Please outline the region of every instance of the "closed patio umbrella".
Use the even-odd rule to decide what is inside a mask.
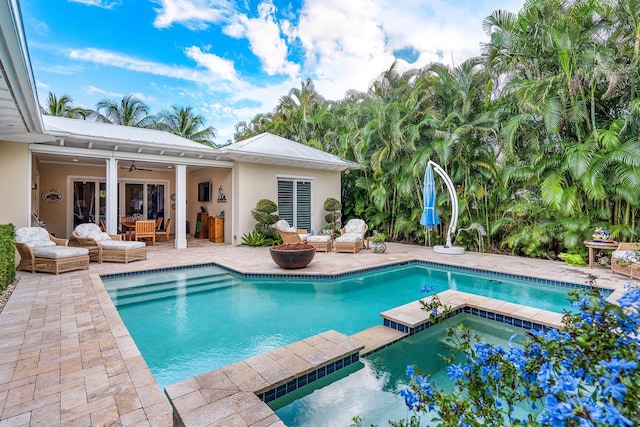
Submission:
[[[426,168],[424,179],[423,197],[424,205],[424,210],[420,222],[420,224],[427,228],[429,232],[429,241],[430,239],[430,230],[441,222],[435,209],[436,203],[436,199],[435,184],[432,166],[429,164]],[[425,243],[426,245],[426,238]]]

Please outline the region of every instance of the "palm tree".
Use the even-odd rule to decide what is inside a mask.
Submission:
[[[138,99],[133,95],[125,95],[120,102],[108,98],[104,98],[96,104],[97,110],[95,117],[96,121],[134,127],[150,127],[155,123],[155,118],[149,114],[149,108],[145,103]]]
[[[92,112],[89,110],[73,106],[73,102],[70,96],[65,94],[58,98],[53,92],[49,92],[45,106],[46,107],[41,107],[42,114],[60,117],[75,118],[80,118],[85,119]]]
[[[182,107],[172,106],[170,110],[163,110],[157,117],[156,127],[161,130],[165,130],[171,133],[196,142],[216,148],[216,144],[212,140],[215,136],[216,129],[210,126],[204,128],[205,120],[202,116],[195,113],[192,107]]]

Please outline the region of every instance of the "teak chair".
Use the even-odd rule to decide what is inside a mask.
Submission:
[[[152,245],[155,246],[156,238],[155,240],[156,230],[156,224],[155,220],[140,220],[135,222],[135,240],[137,241],[141,239],[151,239]]]
[[[164,229],[157,229],[155,233],[156,235],[156,240],[158,236],[164,236],[166,242],[170,241],[169,240],[169,233],[171,222],[171,218],[170,218],[166,220]]]

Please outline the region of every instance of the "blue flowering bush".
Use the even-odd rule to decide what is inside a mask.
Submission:
[[[393,427],[420,426],[419,416],[433,426],[635,426],[640,424],[640,370],[638,364],[640,357],[640,319],[637,312],[640,307],[640,289],[627,285],[624,295],[618,300],[618,305],[608,302],[596,291],[571,294],[572,305],[580,309],[576,314],[564,313],[562,328],[543,331],[530,330],[523,345],[518,347],[510,341],[508,348],[479,342],[467,329],[449,328],[449,335],[453,337],[462,355],[462,363],[455,363],[453,358],[448,359],[447,373],[454,384],[453,390],[445,392],[412,366],[407,367],[407,373],[411,378],[411,385],[399,392],[413,415],[406,420],[390,423]],[[449,309],[435,296],[423,303],[424,309],[430,312],[431,320],[442,319]]]

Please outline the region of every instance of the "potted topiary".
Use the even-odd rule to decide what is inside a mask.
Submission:
[[[374,253],[378,253],[380,254],[385,252],[386,250],[386,235],[383,233],[376,231],[375,230],[371,239],[372,241],[371,246],[372,244],[372,250]]]
[[[270,247],[270,255],[275,263],[282,268],[289,269],[297,269],[306,267],[313,259],[316,251],[315,247],[305,243],[290,243],[288,244],[281,244]]]

